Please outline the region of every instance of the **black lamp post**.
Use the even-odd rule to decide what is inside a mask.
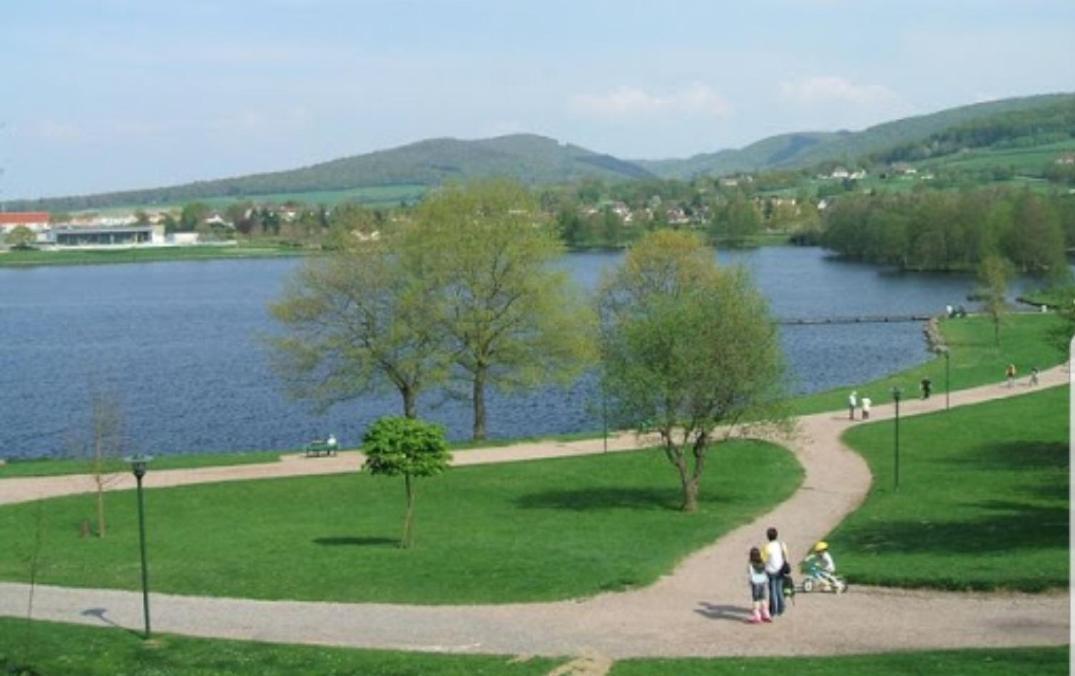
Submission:
[[[950,351],[946,346],[943,353],[945,358],[945,368],[946,400],[946,412],[950,407]]]
[[[892,394],[895,405],[895,427],[894,450],[894,486],[897,490],[899,486],[899,470],[900,466],[899,457],[899,421],[900,403],[902,392],[899,387],[892,387]]]
[[[146,473],[148,463],[152,460],[152,456],[147,456],[140,454],[124,458],[130,465],[137,482],[137,493],[140,539],[141,563],[145,636],[148,640],[151,635],[149,603],[148,594],[148,579],[146,549],[143,488],[142,480]]]

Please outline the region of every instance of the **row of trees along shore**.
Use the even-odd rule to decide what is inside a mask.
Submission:
[[[342,235],[331,254],[306,260],[270,310],[286,331],[270,343],[273,362],[294,395],[324,408],[378,389],[398,392],[405,418],[417,419],[420,394],[442,387],[472,401],[474,440],[486,435],[485,394],[489,387],[507,390],[552,382],[568,383],[595,365],[602,377],[611,419],[620,425],[658,434],[664,452],[681,477],[684,510],[695,510],[706,452],[718,425],[743,420],[778,420],[782,363],[776,329],[762,297],[738,271],[721,269],[700,234],[660,229],[643,237],[628,253],[621,270],[606,277],[595,299],[587,299],[552,262],[564,252],[554,225],[524,186],[502,180],[441,189],[423,202],[411,218],[385,220],[376,235],[358,230]]]
[[[849,258],[919,270],[973,270],[992,255],[1007,259],[1022,272],[1061,277],[1068,271],[1065,249],[1075,243],[1075,198],[1064,195],[1043,195],[1027,190],[979,189],[959,192],[934,191],[903,194],[848,195],[836,200],[825,212],[820,244]]]

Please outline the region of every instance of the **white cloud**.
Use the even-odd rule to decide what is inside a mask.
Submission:
[[[876,84],[858,84],[837,76],[815,76],[792,81],[780,82],[780,93],[782,98],[796,103],[808,105],[837,103],[863,106],[880,105],[889,105],[897,103],[901,100],[893,91],[882,85]]]
[[[80,140],[83,136],[83,130],[77,125],[71,122],[48,119],[42,119],[30,125],[28,131],[30,135],[44,140],[51,141],[68,142]]]
[[[571,109],[580,113],[602,117],[616,117],[666,115],[693,115],[723,117],[731,112],[731,105],[713,89],[703,83],[695,83],[664,93],[651,93],[636,87],[622,86],[602,94],[582,94],[572,97],[570,104]]]

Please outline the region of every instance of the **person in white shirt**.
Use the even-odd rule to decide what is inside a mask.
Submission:
[[[863,396],[861,400],[862,418],[864,420],[868,420],[870,416],[870,412],[872,401],[868,396]]]
[[[770,615],[774,617],[781,615],[785,608],[783,590],[784,585],[785,565],[790,569],[789,558],[786,545],[777,539],[778,533],[776,528],[770,527],[766,533],[768,541],[762,550],[762,557],[765,563],[765,571],[768,577],[769,607]]]
[[[855,410],[858,404],[857,395],[857,391],[852,391],[849,396],[848,400],[849,410],[849,418],[854,421],[855,418]]]

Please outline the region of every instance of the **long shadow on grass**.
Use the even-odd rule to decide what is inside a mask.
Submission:
[[[994,513],[973,520],[957,521],[906,520],[876,523],[866,527],[856,527],[841,534],[848,546],[863,552],[882,554],[932,553],[965,555],[990,554],[1017,550],[1067,548],[1069,513],[1066,506],[1045,507],[1007,501],[991,500],[974,506]]]
[[[321,537],[312,539],[315,544],[326,546],[379,546],[398,545],[399,540],[395,539],[380,537],[359,537],[339,536],[337,537]]]
[[[1053,442],[1033,441],[1029,442],[998,442],[986,443],[975,446],[973,454],[948,460],[947,463],[960,466],[969,466],[977,469],[1000,470],[1022,470],[1055,468],[1066,469],[1069,464],[1069,450],[1066,444]]]
[[[557,509],[577,511],[624,509],[651,511],[679,510],[681,503],[681,493],[674,489],[640,488],[618,488],[611,487],[579,490],[550,490],[521,496],[515,501],[519,507],[530,509]]]

